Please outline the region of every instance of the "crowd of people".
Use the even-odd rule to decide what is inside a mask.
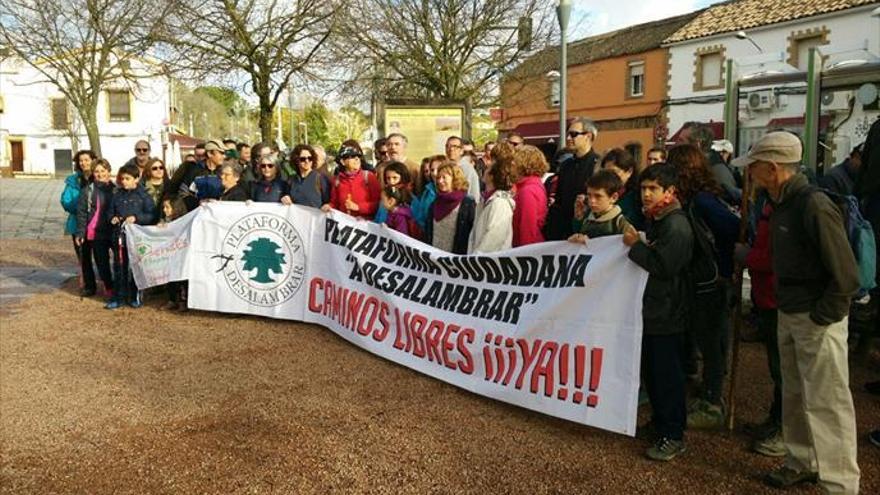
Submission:
[[[592,120],[575,117],[568,128],[565,148],[550,159],[516,133],[486,144],[478,156],[471,141],[455,136],[446,139],[445,153],[414,160],[407,155],[407,138],[398,132],[373,143],[375,163],[370,163],[357,140],[345,141],[331,160],[320,146],[298,145],[284,155],[271,143],[249,144],[211,140],[199,145],[171,177],[163,161],[151,157],[149,142],[137,142],[134,157],[113,176],[110,163],[85,149],[74,157],[76,172],[68,178],[61,202],[70,215],[65,229],[80,260],[82,296],[105,296],[107,309],[142,306],[142,295],[132,281],[122,226],[125,222],[146,225],[171,221],[210,201],[245,201],[295,204],[327,211],[333,209],[380,224],[445,251],[458,254],[488,253],[545,241],[584,243],[601,236],[620,235],[632,261],[650,273],[643,299],[642,385],[654,415],[648,427],[654,438],[646,455],[665,462],[685,452],[684,430],[721,428],[726,419],[725,387],[731,355],[730,326],[736,283],[744,267],[750,275],[753,311],[767,347],[767,362],[774,389],[766,422],[748,426],[757,454],[785,458],[784,466],[766,475],[766,483],[779,487],[815,481],[831,492],[857,493],[860,478],[856,458],[856,428],[847,361],[847,319],[853,299],[871,297],[846,230],[848,213],[833,198],[857,196],[864,215],[880,233],[880,119],[872,126],[866,142],[856,147],[848,160],[819,178],[819,189],[801,166],[803,150],[799,136],[782,130],[768,133],[736,160],[731,142],[715,140],[707,126],[687,124],[678,145],[649,149],[643,163],[624,149],[614,148],[601,155],[593,148],[599,131]],[[186,309],[184,284],[169,285],[167,310]],[[701,384],[688,401],[688,376]],[[873,431],[870,440],[880,448],[880,431]],[[872,393],[880,393],[879,382],[867,384]]]

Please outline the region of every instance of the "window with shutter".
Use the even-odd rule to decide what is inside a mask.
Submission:
[[[68,115],[68,106],[66,98],[55,98],[50,100],[51,102],[51,109],[52,129],[61,130],[68,130],[70,126]]]
[[[108,98],[109,120],[112,122],[127,122],[131,120],[130,92],[127,90],[111,90],[107,92]]]
[[[628,70],[629,74],[628,79],[628,97],[639,97],[644,95],[645,83],[645,65],[643,61],[638,61],[628,63]]]

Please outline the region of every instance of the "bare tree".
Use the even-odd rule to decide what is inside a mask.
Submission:
[[[108,84],[119,84],[123,82],[136,86],[139,77],[148,77],[161,70],[159,65],[144,62],[139,58],[149,51],[163,26],[163,20],[173,5],[173,0],[3,0],[0,4],[0,40],[15,55],[37,70],[45,80],[54,84],[75,109],[86,131],[91,149],[100,155],[101,149],[97,112],[99,97]]]
[[[341,32],[338,49],[350,62],[350,81],[356,83],[347,90],[367,88],[388,95],[466,100],[476,107],[489,105],[498,101],[497,81],[509,70],[535,51],[547,45],[554,31],[554,2],[546,0],[349,0]],[[518,43],[520,18],[531,19],[531,43],[527,46]]]
[[[259,124],[263,140],[271,140],[273,112],[280,97],[295,77],[305,77],[311,64],[317,60],[321,49],[332,32],[337,3],[325,0],[198,0],[178,10],[175,21],[179,29],[165,39],[180,67],[191,70],[197,77],[207,82],[244,76],[250,89],[259,101]]]

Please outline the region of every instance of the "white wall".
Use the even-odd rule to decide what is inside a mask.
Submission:
[[[54,150],[73,150],[69,131],[52,129],[51,99],[64,97],[56,86],[46,82],[36,70],[18,61],[6,60],[0,66],[0,94],[4,98],[5,108],[0,117],[0,166],[11,167],[9,139],[22,140],[24,150],[24,172],[31,174],[51,174],[55,173]],[[140,139],[146,139],[151,143],[152,155],[161,156],[161,133],[169,106],[169,91],[167,79],[160,77],[139,79],[136,86],[122,83],[110,86],[114,89],[130,88],[132,92],[131,103],[131,122],[109,122],[107,93],[102,91],[97,111],[103,156],[109,161],[115,170],[134,155],[134,143]],[[79,149],[89,149],[89,140],[72,106],[70,110],[70,124],[79,138]]]
[[[755,58],[758,51],[748,40],[738,40],[733,33],[669,45],[670,56],[669,129],[671,137],[686,121],[723,121],[723,101],[724,89],[693,91],[695,52],[701,48],[722,45],[725,50],[725,58],[734,60],[736,65],[748,66]],[[784,52],[786,59],[790,35],[795,32],[824,27],[829,30],[828,38],[829,44],[818,48],[824,54],[845,50],[867,43],[868,51],[880,57],[880,19],[871,16],[871,11],[876,5],[866,8],[853,9],[839,13],[816,16],[791,22],[751,29],[747,33],[768,54]],[[764,129],[769,121],[776,118],[804,116],[805,97],[801,95],[790,95],[787,99],[787,104],[771,111],[749,112],[745,101],[740,100],[740,129]],[[842,149],[846,146],[852,146],[864,140],[861,123],[866,119],[873,119],[877,111],[864,112],[857,102],[853,114],[839,129],[838,136],[849,134],[851,143],[840,142],[834,154],[836,162],[850,151]],[[721,101],[709,103],[697,103],[675,104],[676,100],[708,96],[722,96]],[[844,121],[847,112],[833,112],[835,124]],[[742,149],[747,149],[749,139],[741,140]]]

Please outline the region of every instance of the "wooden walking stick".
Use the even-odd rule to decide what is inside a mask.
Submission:
[[[736,406],[735,394],[738,365],[740,339],[743,320],[742,314],[742,298],[743,276],[744,267],[737,263],[734,269],[734,287],[735,303],[732,314],[733,327],[729,378],[729,386],[727,399],[728,411],[727,424],[728,430],[733,430],[734,426]],[[750,204],[752,197],[751,182],[748,167],[745,168],[743,176],[744,180],[741,204],[739,232],[738,243],[746,243],[748,231]]]

